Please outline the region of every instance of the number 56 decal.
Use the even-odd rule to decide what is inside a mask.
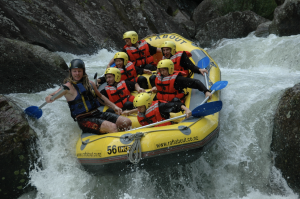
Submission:
[[[112,145],[114,146],[108,146],[107,148],[107,152],[109,155],[113,153],[114,154],[118,153],[116,152],[121,153],[126,152],[130,149],[131,145],[123,146],[118,146],[118,148],[116,148],[116,145]]]
[[[114,146],[108,146],[107,148],[107,152],[110,156],[111,153],[116,154],[117,152],[116,145],[112,145]]]

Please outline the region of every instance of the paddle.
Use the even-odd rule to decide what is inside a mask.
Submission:
[[[205,103],[207,104],[200,105],[193,110],[192,112],[192,116],[195,117],[200,117],[210,115],[220,111],[222,108],[222,101],[214,101],[216,102]],[[186,117],[186,114],[179,116],[165,120],[161,121],[155,123],[140,127],[131,130],[136,130],[149,127],[154,126],[167,122],[181,118]]]
[[[97,89],[98,80],[97,82],[97,71],[94,76],[95,84]]]
[[[212,94],[216,91],[220,90],[226,87],[228,83],[228,81],[219,81],[215,83],[215,85],[214,83],[210,89],[212,91],[211,94]],[[204,104],[209,98],[210,97],[206,97],[205,99],[200,105]]]
[[[210,61],[209,57],[205,56],[207,57],[202,58],[204,59],[199,60],[198,64],[197,65],[199,68],[204,69],[209,65]],[[208,90],[208,85],[206,73],[204,73],[206,87]]]
[[[47,102],[44,103],[40,106],[39,107],[35,106],[31,106],[29,107],[24,110],[25,114],[26,114],[31,117],[33,117],[37,119],[38,119],[42,116],[43,112],[42,112],[41,108],[47,104]],[[69,89],[67,86],[63,85],[61,86],[64,88],[57,93],[51,97],[51,100],[53,100],[59,95],[66,90],[70,90]]]

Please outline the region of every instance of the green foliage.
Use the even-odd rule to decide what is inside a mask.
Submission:
[[[273,13],[277,5],[275,1],[276,0],[213,0],[213,2],[217,7],[222,16],[227,14],[231,12],[240,11],[250,10],[263,17],[272,20],[273,18]]]
[[[22,155],[20,155],[19,158],[22,162],[24,160],[24,156]]]
[[[176,16],[179,11],[179,9],[177,9],[173,12],[172,16]]]
[[[26,170],[25,169],[21,169],[20,174],[23,175],[25,174]]]

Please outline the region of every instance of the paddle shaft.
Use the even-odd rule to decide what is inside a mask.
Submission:
[[[211,60],[207,57],[204,58],[198,62],[197,66],[202,69],[204,69],[209,65],[210,61]],[[208,89],[208,85],[207,76],[205,72],[204,71],[205,83],[207,89]],[[208,60],[208,63],[204,65],[203,62],[206,60]]]
[[[135,128],[131,130],[136,130],[149,127],[155,126],[166,122],[173,121],[173,120],[181,118],[186,117],[186,114],[172,118],[169,118],[169,119],[158,122],[151,124],[136,128]]]
[[[70,90],[69,89],[67,86],[63,85],[63,89],[61,90],[57,93],[51,97],[51,100],[53,100],[59,95],[66,90]],[[40,109],[48,103],[46,102],[44,102],[41,106],[37,107]]]
[[[205,72],[204,74],[206,87],[208,90],[208,87],[207,76]]]
[[[210,97],[206,97],[202,103],[200,105],[204,104],[209,98]],[[214,90],[210,93],[212,94],[217,90]]]

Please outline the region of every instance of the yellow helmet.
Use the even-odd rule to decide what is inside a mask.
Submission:
[[[146,93],[142,93],[138,94],[134,99],[133,102],[134,107],[137,107],[145,105],[146,109],[148,109],[152,103],[152,99],[150,94]]]
[[[166,41],[161,45],[161,49],[163,53],[163,49],[164,47],[171,48],[171,54],[174,55],[175,55],[176,51],[176,44],[172,41]]]
[[[123,59],[123,60],[124,64],[123,62],[124,66],[126,66],[128,62],[128,57],[127,53],[123,52],[119,52],[114,55],[114,60],[118,58]]]
[[[130,38],[131,39],[131,43],[134,44],[138,41],[138,34],[134,31],[128,31],[123,34],[123,39]]]
[[[105,72],[105,76],[107,74],[113,74],[115,77],[115,82],[120,82],[121,78],[121,73],[119,69],[114,67],[109,67],[111,68],[107,68]]]
[[[157,65],[157,67],[158,69],[163,68],[168,68],[168,71],[170,75],[174,73],[174,63],[169,59],[165,59],[160,61],[159,62]]]

